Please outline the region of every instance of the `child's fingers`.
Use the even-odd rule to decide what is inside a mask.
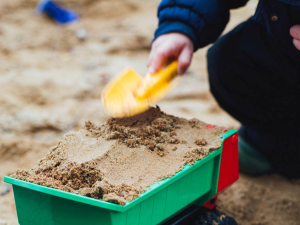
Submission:
[[[296,39],[293,39],[293,43],[298,50],[300,50],[300,40]]]
[[[193,51],[192,47],[187,45],[187,46],[184,47],[180,54],[178,58],[178,72],[179,74],[183,74],[188,68],[191,62]]]
[[[290,32],[291,36],[295,38],[296,39],[300,40],[300,25],[297,25],[293,26],[290,30]]]
[[[148,66],[148,71],[151,73],[155,73],[156,72],[153,66],[152,67],[153,61],[152,63],[153,59],[153,54],[154,56],[153,51],[152,49],[151,51],[148,59],[147,68]]]
[[[300,50],[300,25],[296,25],[294,26],[290,29],[290,33],[293,38],[294,38],[293,41],[294,46],[299,50]]]
[[[168,51],[162,48],[153,48],[151,51],[148,62],[148,70],[150,73],[154,73],[158,71],[160,68],[164,66],[164,61],[165,63],[167,56],[168,58]]]

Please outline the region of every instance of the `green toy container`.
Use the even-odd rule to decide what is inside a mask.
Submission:
[[[192,204],[202,205],[217,193],[218,180],[221,156],[223,145],[222,147],[211,153],[203,159],[198,161],[193,165],[187,165],[172,177],[158,182],[152,185],[139,197],[123,206],[87,197],[74,194],[8,177],[4,177],[4,181],[13,185],[14,194],[19,224],[22,225],[149,225],[160,224],[174,216],[181,211]],[[224,140],[236,131],[230,130],[220,137]]]

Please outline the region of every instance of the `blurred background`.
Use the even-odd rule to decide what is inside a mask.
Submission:
[[[67,26],[59,26],[44,15],[38,16],[33,13],[38,0],[10,0],[0,2],[0,225],[18,225],[11,187],[3,182],[3,177],[12,173],[18,168],[31,168],[46,154],[50,147],[54,145],[68,132],[81,129],[87,119],[101,125],[107,118],[101,105],[101,91],[110,79],[126,67],[132,67],[141,74],[147,73],[146,64],[152,38],[157,25],[156,11],[160,0],[58,0],[61,4],[73,8],[80,16],[79,23]],[[300,180],[289,181],[277,175],[272,175],[256,178],[241,175],[240,180],[224,192],[219,198],[218,209],[236,219],[239,224],[251,225],[284,224],[298,225],[300,220]],[[240,125],[218,106],[209,91],[206,67],[206,47],[195,54],[192,65],[185,76],[180,78],[180,85],[167,96],[159,105],[163,111],[180,117],[197,118],[205,122],[235,129]],[[232,11],[230,22],[226,28],[226,32],[253,15],[258,1],[252,0],[244,8]]]

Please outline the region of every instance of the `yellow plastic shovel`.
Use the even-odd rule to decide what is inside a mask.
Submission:
[[[166,67],[153,74],[147,74],[144,78],[137,74],[134,70],[129,68],[124,71],[109,83],[108,84],[103,91],[101,97],[103,106],[105,107],[108,114],[113,117],[127,117],[135,115],[145,111],[151,106],[148,105],[156,103],[164,97],[166,93],[178,84],[174,79],[177,75],[177,61],[174,61]]]

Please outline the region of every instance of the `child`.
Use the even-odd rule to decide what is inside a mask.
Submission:
[[[158,10],[159,25],[155,33],[155,38],[149,58],[148,66],[149,72],[153,73],[170,60],[178,59],[178,73],[182,75],[189,66],[194,51],[216,41],[207,54],[207,62],[211,92],[219,103],[221,107],[242,123],[239,133],[239,151],[240,169],[245,172],[256,175],[272,172],[277,172],[291,178],[300,176],[300,47],[300,0],[260,0],[255,14],[230,32],[218,39],[229,20],[230,14],[229,10],[244,6],[248,0],[162,0]]]

